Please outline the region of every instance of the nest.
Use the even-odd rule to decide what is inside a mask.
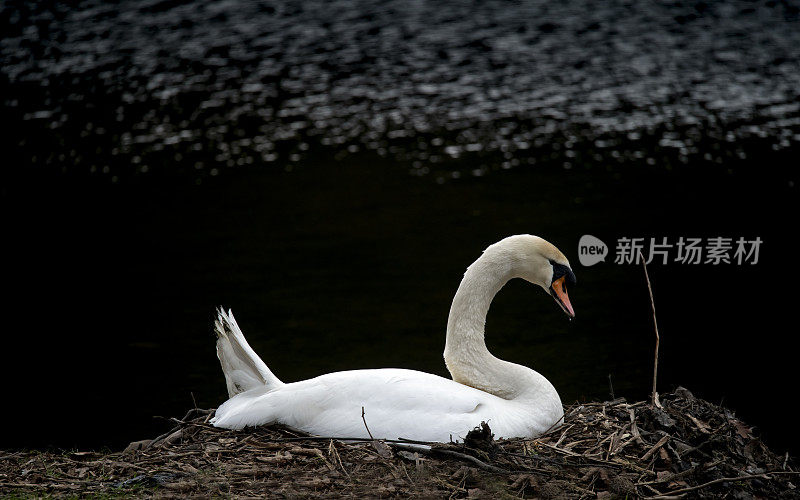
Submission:
[[[192,410],[169,432],[155,439],[135,442],[122,452],[103,454],[92,452],[49,453],[25,451],[0,454],[0,492],[9,494],[92,495],[103,494],[150,497],[190,496],[361,497],[435,497],[606,498],[731,497],[800,498],[795,486],[798,474],[793,459],[773,453],[754,434],[754,430],[724,408],[694,397],[689,391],[681,388],[663,397],[659,407],[645,402],[627,403],[623,398],[608,402],[573,405],[566,410],[564,424],[535,439],[494,440],[486,422],[469,433],[463,444],[445,444],[374,440],[344,441],[327,437],[311,437],[276,425],[237,432],[217,429],[207,423],[214,410]]]

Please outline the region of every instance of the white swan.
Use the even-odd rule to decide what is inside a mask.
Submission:
[[[536,236],[518,235],[506,238],[488,247],[467,270],[454,298],[449,315],[444,358],[453,380],[422,372],[402,369],[374,369],[337,372],[298,382],[283,384],[248,345],[231,312],[220,311],[216,323],[217,351],[225,376],[230,399],[219,407],[211,423],[218,427],[234,429],[273,423],[279,423],[317,435],[337,437],[369,437],[362,418],[362,406],[371,435],[376,438],[445,442],[461,439],[482,421],[487,421],[496,437],[534,437],[559,424],[564,413],[558,393],[547,379],[532,369],[496,358],[487,350],[484,340],[485,317],[493,297],[508,280],[519,277],[545,288],[570,317],[575,316],[565,286],[576,281],[567,259],[555,246]]]

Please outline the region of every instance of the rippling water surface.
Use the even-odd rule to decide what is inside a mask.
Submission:
[[[143,1],[85,3],[79,8],[45,2],[7,2],[2,13],[3,113],[20,121],[13,139],[31,163],[119,179],[163,170],[200,179],[244,164],[289,169],[316,153],[338,157],[364,150],[407,163],[415,172],[444,178],[552,160],[567,168],[578,165],[617,163],[638,159],[678,165],[700,160],[719,163],[744,159],[766,137],[769,149],[784,150],[800,142],[800,33],[797,7],[789,2],[603,2],[570,1],[552,5],[548,2],[343,2]]]
[[[793,311],[797,156],[800,133],[800,11],[790,2],[354,2],[140,1],[115,3],[5,2],[0,9],[0,111],[3,122],[2,220],[6,228],[5,276],[13,295],[6,330],[7,351],[14,362],[3,366],[8,445],[115,446],[156,433],[165,426],[152,415],[179,415],[193,401],[208,408],[224,400],[224,384],[213,350],[212,313],[218,303],[233,307],[252,344],[279,376],[290,381],[340,369],[399,366],[446,374],[441,358],[447,310],[464,269],[485,246],[508,234],[531,232],[547,237],[569,256],[579,280],[572,298],[579,318],[570,324],[540,290],[513,281],[496,299],[488,320],[489,345],[498,356],[534,366],[552,380],[566,401],[608,397],[610,375],[616,394],[642,398],[650,387],[652,321],[640,268],[607,263],[586,269],[577,263],[577,240],[583,234],[595,234],[611,244],[623,236],[761,237],[765,241],[759,266],[652,266],[662,336],[661,383],[664,390],[681,383],[714,400],[723,399],[758,426],[774,447],[798,449],[791,416],[774,410],[785,389],[777,381],[794,379],[793,338],[780,319]]]

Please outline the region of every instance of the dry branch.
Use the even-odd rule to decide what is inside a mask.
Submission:
[[[643,267],[648,289],[652,312],[655,334],[656,340],[655,345],[654,356],[653,379],[651,399],[651,405],[661,408],[658,396],[657,389],[657,379],[658,363],[660,338],[657,324],[655,307],[653,294],[646,264],[641,252],[640,250],[638,254]]]

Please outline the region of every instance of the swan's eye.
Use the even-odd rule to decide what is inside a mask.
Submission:
[[[572,270],[567,266],[550,260],[550,262],[553,267],[553,273],[552,282],[554,282],[563,276],[565,277],[565,283],[575,284],[576,280],[575,276]]]

